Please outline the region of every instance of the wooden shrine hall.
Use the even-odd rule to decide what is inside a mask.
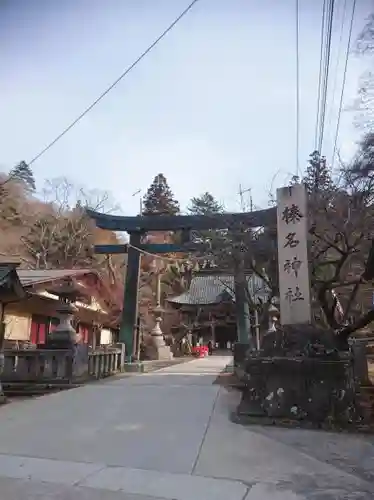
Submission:
[[[193,276],[188,290],[178,296],[166,300],[174,308],[179,310],[182,324],[187,325],[192,337],[192,342],[196,342],[200,337],[205,341],[211,340],[219,349],[226,349],[228,343],[232,345],[238,338],[233,274],[215,269],[201,271]],[[264,302],[268,301],[268,291],[264,281],[255,274],[247,274],[248,292],[254,303]],[[255,325],[254,318],[251,318],[251,325]]]

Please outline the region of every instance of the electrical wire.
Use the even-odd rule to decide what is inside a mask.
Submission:
[[[338,72],[340,64],[341,55],[343,42],[343,38],[345,23],[347,7],[347,0],[344,0],[343,10],[340,31],[338,47],[338,52],[337,54],[334,75],[333,87],[332,91],[333,101],[335,96],[337,87],[338,76]],[[331,124],[334,107],[330,106],[330,111],[327,122],[330,129]]]
[[[299,0],[295,0],[295,6],[296,28],[296,84],[296,176],[298,176],[300,171],[300,75],[299,52]]]
[[[334,10],[334,0],[330,0],[328,8],[327,28],[326,35],[325,55],[324,62],[324,73],[322,93],[320,120],[319,136],[318,145],[318,149],[319,153],[322,153],[322,149],[324,134],[326,109],[328,88],[330,64],[331,50],[332,30]]]
[[[43,155],[65,135],[85,116],[126,76],[132,71],[135,67],[176,25],[192,8],[199,0],[193,0],[184,10],[162,33],[121,75],[89,106],[67,127],[51,142],[38,153],[27,165],[31,165]]]
[[[323,65],[322,70],[321,91],[320,110],[317,145],[317,149],[321,154],[322,143],[323,139],[324,123],[324,110],[326,106],[327,97],[328,81],[328,76],[327,72],[328,64],[328,51],[329,29],[329,23],[331,12],[331,0],[328,0],[326,11],[325,26],[325,30],[323,44]]]
[[[348,62],[350,49],[352,36],[353,26],[356,7],[356,0],[353,0],[352,12],[351,17],[346,51],[344,68],[342,86],[338,111],[337,123],[336,128],[334,141],[333,152],[331,162],[331,168],[333,168],[336,153],[338,136],[339,136],[339,131],[344,95],[346,81]]]
[[[325,22],[327,6],[327,0],[324,0],[323,5],[322,20],[321,24],[320,45],[320,50],[319,73],[318,87],[317,106],[317,113],[315,129],[315,145],[314,149],[317,150],[318,144],[318,135],[320,114],[321,100],[322,73],[323,71],[323,50],[324,44]]]

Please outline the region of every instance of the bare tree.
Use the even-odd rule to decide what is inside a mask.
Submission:
[[[331,197],[324,200],[318,196],[311,200],[310,207],[311,234],[313,238],[311,249],[312,277],[312,286],[314,294],[323,312],[323,316],[328,326],[336,330],[341,329],[346,333],[345,327],[349,319],[354,321],[362,311],[358,300],[363,286],[372,278],[368,270],[368,263],[374,226],[372,208],[369,204],[373,194],[371,185],[367,184],[364,191],[352,177],[347,169],[344,174],[345,189],[341,189]],[[349,329],[354,331],[356,327]]]
[[[86,207],[101,211],[113,209],[112,204],[109,208],[110,196],[106,193],[87,191],[81,188],[77,188],[64,177],[47,182],[43,191],[44,203],[34,204],[34,209],[29,221],[26,234],[21,239],[36,268],[63,268],[92,267],[95,263],[95,257],[93,251],[96,230],[94,222],[86,215]]]
[[[311,280],[314,313],[317,321],[336,331],[340,338],[345,341],[349,335],[371,323],[374,319],[374,309],[372,305],[372,283],[374,276],[374,134],[365,136],[353,161],[347,165],[341,164],[339,175],[333,179],[325,159],[315,151],[311,156],[308,168],[302,180],[307,185],[309,204]],[[250,229],[244,226],[233,226],[228,223],[227,231],[216,235],[211,244],[214,258],[221,268],[234,270],[236,285],[245,288],[250,309],[257,308],[264,319],[267,315],[268,306],[273,297],[278,295],[278,275],[276,227]],[[243,268],[262,279],[270,292],[268,304],[255,305],[247,292],[246,282],[243,278]],[[291,182],[300,182],[299,178],[292,178]]]
[[[363,60],[367,62],[367,69],[360,77],[358,85],[358,94],[353,103],[352,108],[355,114],[355,125],[367,131],[371,130],[374,123],[374,67],[373,63],[374,47],[374,12],[367,19],[363,28],[359,34],[356,41],[355,53],[360,56]]]
[[[23,251],[24,249],[20,239],[25,232],[25,221],[29,219],[30,207],[32,203],[32,199],[25,183],[14,178],[10,179],[8,174],[0,174],[0,230],[1,234],[0,243],[0,250],[1,256],[16,258],[21,261],[27,258]]]
[[[309,218],[311,242],[310,248],[311,280],[315,319],[330,328],[336,331],[342,340],[346,340],[349,335],[369,324],[374,318],[371,297],[371,283],[374,278],[374,248],[373,244],[374,228],[374,174],[373,137],[367,136],[361,145],[353,161],[347,165],[341,164],[339,175],[333,180],[325,159],[316,151],[312,153],[307,171],[302,180],[306,185],[308,192]],[[292,179],[291,183],[300,180]]]
[[[236,297],[236,304],[238,308],[238,314],[248,320],[250,314],[257,311],[262,324],[267,324],[269,306],[277,292],[277,265],[276,242],[276,227],[268,227],[250,228],[244,223],[236,223],[228,213],[226,228],[220,230],[202,231],[194,231],[195,242],[207,244],[207,248],[202,249],[201,253],[209,253],[212,261],[222,271],[226,271],[234,276],[234,283],[232,292]],[[252,275],[251,284],[258,289],[249,290],[248,281],[248,275]],[[225,287],[229,286],[226,281],[222,283]]]

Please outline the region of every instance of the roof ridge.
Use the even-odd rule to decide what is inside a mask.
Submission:
[[[64,279],[71,277],[76,277],[80,275],[89,274],[93,274],[97,277],[100,278],[98,271],[94,269],[89,269],[32,269],[31,270],[25,269],[16,269],[17,274],[20,279],[23,286],[30,286],[50,282],[55,280]]]

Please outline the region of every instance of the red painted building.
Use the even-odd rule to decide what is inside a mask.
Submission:
[[[67,279],[71,280],[79,293],[79,298],[75,303],[77,310],[74,319],[74,323],[81,342],[86,343],[93,347],[98,345],[115,343],[118,338],[118,324],[115,318],[119,316],[115,306],[111,304],[109,292],[96,272],[91,270],[27,270],[17,269],[17,273],[24,289],[27,293],[27,298],[7,305],[4,311],[5,335],[5,346],[20,346],[25,344],[44,345],[49,334],[59,324],[58,313],[59,298],[55,291]]]

